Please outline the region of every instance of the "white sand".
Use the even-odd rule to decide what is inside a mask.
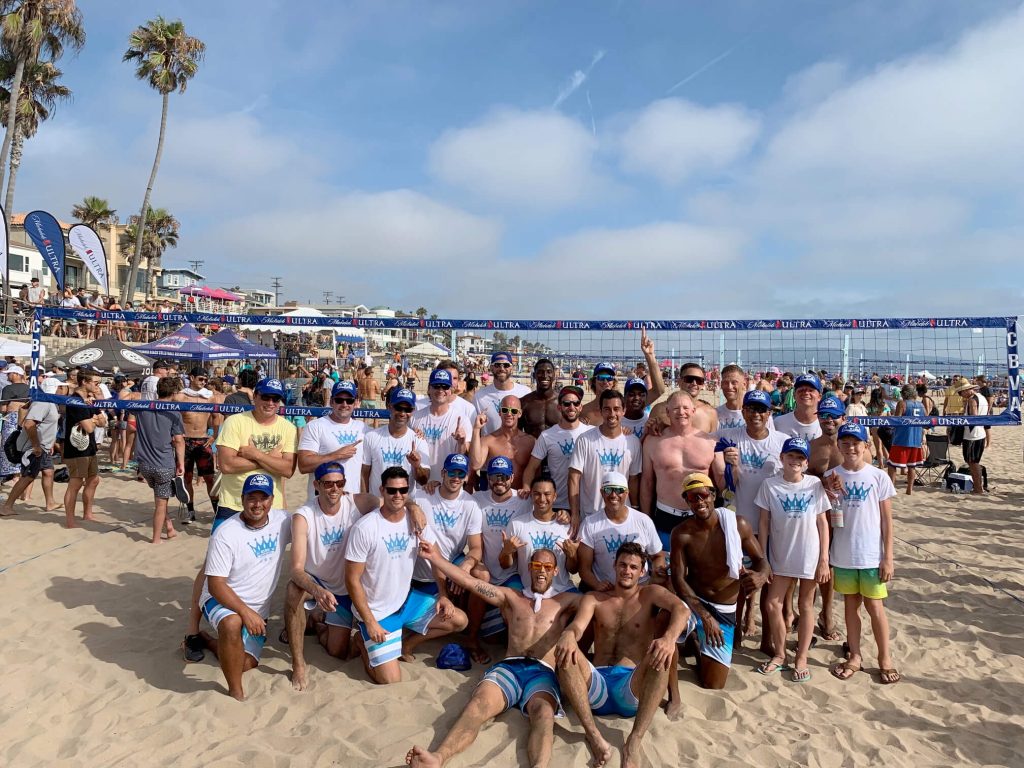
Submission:
[[[4,766],[306,765],[400,765],[411,743],[434,744],[454,719],[483,671],[478,667],[466,674],[435,669],[432,657],[441,643],[425,645],[421,663],[404,666],[405,682],[386,688],[369,684],[358,660],[339,664],[306,638],[312,687],[302,694],[291,690],[287,649],[275,640],[282,626],[278,603],[260,669],[245,674],[246,704],[230,700],[214,658],[186,667],[177,648],[186,627],[185,605],[208,539],[209,502],[199,505],[203,523],[186,528],[175,541],[149,545],[151,493],[127,475],[104,475],[97,499],[100,522],[70,532],[62,527],[63,512],[42,513],[40,490],[17,518],[0,519],[0,584],[9,618],[4,635],[0,752]],[[892,625],[893,654],[906,679],[896,687],[879,684],[872,641],[866,640],[866,672],[842,683],[827,674],[839,644],[822,644],[811,651],[812,682],[799,686],[778,675],[763,678],[752,670],[761,657],[749,646],[737,651],[726,691],[700,691],[688,670],[681,673],[685,715],[677,724],[658,713],[645,747],[649,765],[887,766],[1024,765],[1024,605],[990,586],[985,579],[1024,600],[1021,429],[1002,428],[985,460],[996,492],[984,498],[955,496],[933,488],[896,501],[896,579],[887,605]],[[478,741],[452,765],[497,767],[525,765],[526,719],[512,711],[484,728]],[[587,754],[574,714],[556,724],[554,766],[585,766]],[[629,721],[603,718],[601,725],[616,748],[628,731]],[[305,483],[298,478],[287,483],[290,503],[300,502]],[[961,569],[928,553],[961,562]]]

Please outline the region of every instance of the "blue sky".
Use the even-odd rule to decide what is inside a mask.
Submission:
[[[167,144],[153,199],[182,219],[181,245],[164,258],[168,266],[199,258],[212,285],[265,287],[280,274],[285,298],[319,302],[324,289],[362,303],[412,309],[422,304],[443,317],[716,317],[1008,313],[1020,307],[1024,160],[1024,8],[1006,0],[868,0],[856,3],[500,2],[104,2],[80,2],[89,36],[83,53],[59,62],[76,97],[27,144],[15,209],[46,208],[66,220],[71,204],[89,193],[108,198],[124,218],[139,207],[156,139],[160,101],[120,60],[131,28],[158,13],[177,18],[208,45],[206,61],[185,95],[172,95]]]

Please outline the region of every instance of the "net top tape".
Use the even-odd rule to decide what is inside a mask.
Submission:
[[[188,323],[237,325],[253,324],[279,326],[283,329],[309,329],[352,328],[468,330],[498,331],[511,330],[533,331],[550,330],[626,331],[633,330],[716,331],[815,330],[884,330],[1006,328],[1016,320],[1016,316],[984,317],[799,319],[705,320],[532,320],[387,318],[361,317],[326,317],[225,314],[209,313],[111,312],[50,307],[35,310],[43,317],[55,317],[64,319],[133,322]]]

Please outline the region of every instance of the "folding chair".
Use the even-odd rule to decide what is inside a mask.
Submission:
[[[922,483],[934,484],[941,482],[947,473],[955,469],[955,465],[948,457],[949,442],[946,435],[925,434],[928,451],[928,455],[923,465],[917,468],[918,477]]]

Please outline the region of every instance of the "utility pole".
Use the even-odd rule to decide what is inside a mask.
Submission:
[[[280,306],[280,290],[282,286],[282,279],[279,275],[272,278],[272,287],[274,288],[275,298],[275,306]]]
[[[326,290],[322,292],[325,304],[329,306],[331,302],[331,298],[333,297],[333,291]]]
[[[193,270],[198,275],[200,267],[205,263],[203,260],[191,260],[188,262]]]

